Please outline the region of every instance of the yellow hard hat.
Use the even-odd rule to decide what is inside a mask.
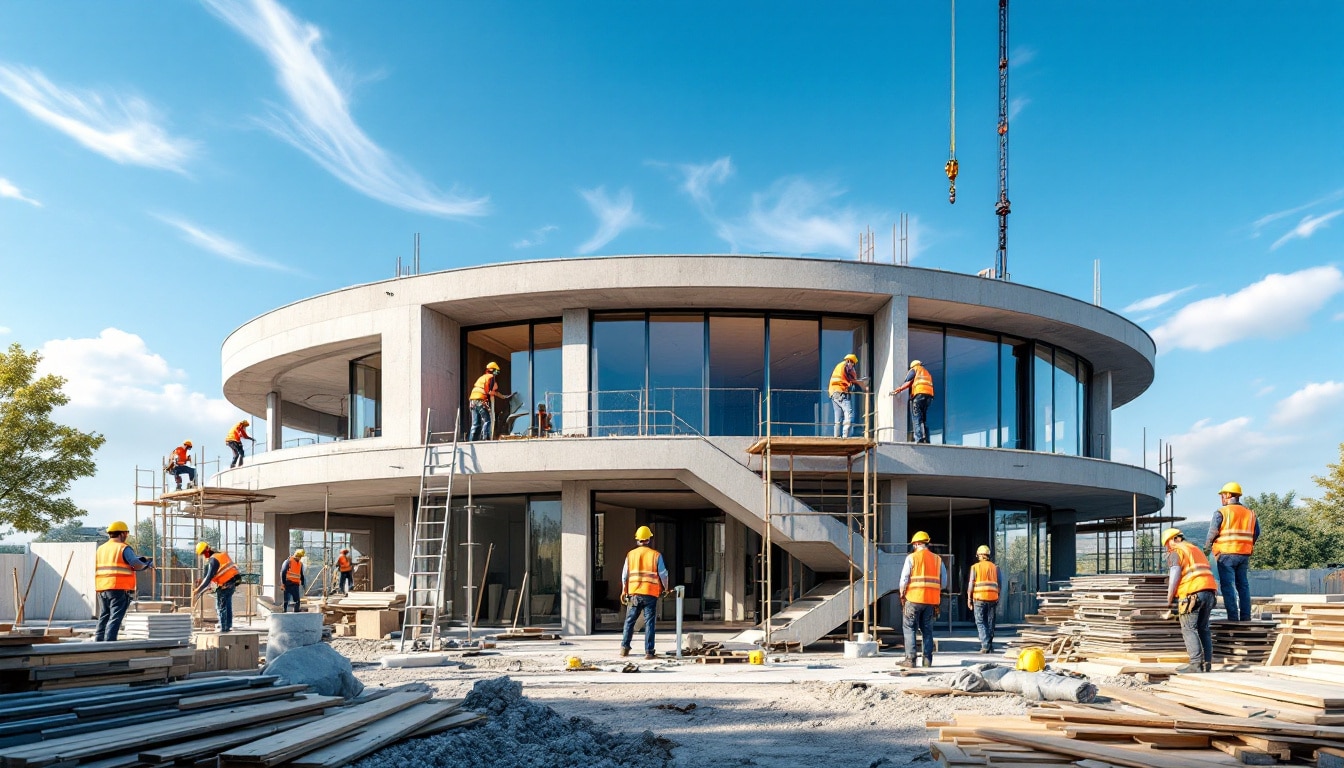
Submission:
[[[930,542],[930,537],[925,531],[918,531],[911,537],[911,543]]]
[[[653,533],[648,526],[640,526],[635,533],[635,540],[651,540],[653,537]]]
[[[209,543],[202,541],[197,544],[195,549],[197,556],[204,554],[204,552],[210,549]]]
[[[909,368],[913,368],[917,366],[921,366],[922,362],[916,359],[909,362]]]
[[[188,447],[188,448],[193,446],[193,442],[190,440],[184,440],[183,442],[183,446]]]
[[[304,549],[301,548],[294,551],[294,557],[301,558],[305,557],[306,553]]]
[[[239,421],[239,425],[246,427],[246,426],[250,426],[250,421],[246,420]]]
[[[858,362],[857,356],[851,353],[852,354],[847,354],[844,358],[844,360],[854,363]]]
[[[499,371],[500,367],[498,363],[492,361],[486,364],[486,370],[493,371]]]
[[[1219,494],[1230,494],[1238,496],[1242,496],[1242,488],[1238,482],[1228,482],[1220,489]]]
[[[581,658],[576,656],[569,656],[566,660],[566,667],[569,669],[578,669],[582,667],[583,663]]]
[[[1045,655],[1042,649],[1038,647],[1026,647],[1019,654],[1015,668],[1020,671],[1035,672],[1041,671],[1045,666]]]
[[[122,521],[114,521],[107,529],[108,533],[128,533],[129,529],[126,523]]]
[[[976,555],[990,555],[992,550],[986,545],[980,545],[976,551]]]
[[[1164,547],[1174,536],[1183,536],[1182,530],[1172,527],[1164,530],[1161,536],[1161,543]]]

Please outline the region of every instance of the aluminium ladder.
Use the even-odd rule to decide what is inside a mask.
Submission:
[[[455,418],[451,444],[447,442],[447,433],[432,431],[432,408],[426,415],[425,449],[418,503],[413,526],[409,585],[400,644],[400,652],[416,649],[437,650],[450,536],[450,525],[453,479],[457,471],[460,412]]]

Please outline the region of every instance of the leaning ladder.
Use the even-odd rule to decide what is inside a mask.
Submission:
[[[444,585],[450,536],[450,521],[453,478],[457,470],[460,411],[455,418],[450,446],[447,432],[432,432],[432,408],[426,415],[425,449],[418,502],[412,534],[410,580],[400,644],[400,651],[420,649],[435,651],[439,633],[440,610],[444,600]]]

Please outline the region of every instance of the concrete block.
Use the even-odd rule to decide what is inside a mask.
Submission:
[[[400,612],[395,610],[361,610],[356,612],[356,624],[355,637],[363,639],[382,639],[389,633],[401,629]]]
[[[265,657],[268,664],[272,662],[287,650],[321,643],[323,623],[322,613],[272,613],[268,620],[268,634],[265,652]]]
[[[878,652],[878,643],[870,641],[866,642],[850,641],[845,641],[844,646],[844,658],[864,658],[877,656]]]
[[[688,651],[695,651],[704,647],[704,637],[703,633],[688,633],[684,635],[684,643],[683,650]]]

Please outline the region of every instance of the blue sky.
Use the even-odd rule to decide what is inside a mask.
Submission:
[[[958,203],[948,205],[942,167],[949,154],[949,7],[943,3],[353,3],[211,1],[0,3],[0,341],[44,350],[49,368],[70,378],[67,421],[108,434],[98,477],[78,483],[75,495],[97,525],[128,514],[134,465],[148,465],[186,436],[215,450],[236,411],[220,398],[219,343],[232,329],[272,307],[346,285],[388,277],[421,232],[423,270],[577,254],[766,252],[852,258],[863,227],[877,231],[879,258],[889,256],[891,223],[910,214],[913,265],[969,273],[992,265],[996,243],[997,10],[992,2],[960,3],[956,27]],[[1322,473],[1344,439],[1344,58],[1344,3],[1017,2],[1011,18],[1011,279],[1091,301],[1094,259],[1101,262],[1103,305],[1141,323],[1160,343],[1157,380],[1145,396],[1115,412],[1115,456],[1141,464],[1145,428],[1151,467],[1159,438],[1176,445],[1179,514],[1207,517],[1223,481],[1237,479],[1250,491],[1314,493],[1310,475]]]

